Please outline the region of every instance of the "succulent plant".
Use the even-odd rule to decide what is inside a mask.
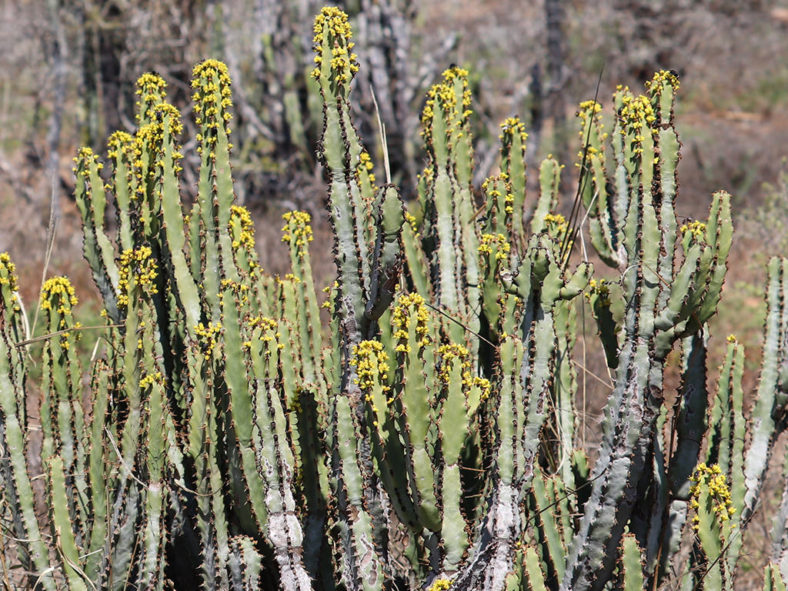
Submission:
[[[13,262],[0,254],[0,513],[4,519],[3,552],[15,551],[20,570],[4,570],[3,579],[42,589],[410,589],[451,590],[700,588],[733,590],[742,535],[760,499],[772,446],[785,426],[786,260],[769,262],[768,309],[760,384],[750,414],[743,413],[743,347],[732,337],[712,397],[707,390],[707,327],[720,299],[733,232],[728,194],[715,193],[708,219],[679,225],[674,210],[680,145],[674,125],[675,76],[659,71],[639,96],[622,87],[614,94],[614,129],[604,133],[597,101],[581,104],[580,198],[589,222],[591,243],[611,271],[604,277],[571,253],[579,215],[564,219],[558,212],[559,163],[549,156],[539,170],[539,195],[525,195],[525,127],[514,117],[502,125],[500,173],[485,181],[481,203],[472,191],[471,100],[465,69],[452,66],[430,90],[421,116],[428,163],[419,180],[418,212],[407,209],[394,185],[377,185],[351,115],[350,89],[358,68],[348,17],[336,8],[324,8],[315,20],[316,79],[324,105],[320,161],[324,164],[337,274],[326,303],[331,323],[323,324],[310,262],[311,220],[303,211],[285,214],[282,239],[290,250],[291,274],[271,277],[258,264],[251,215],[235,201],[231,166],[232,100],[229,73],[223,63],[208,59],[195,67],[193,84],[200,170],[198,198],[188,210],[180,200],[180,114],[165,101],[164,81],[149,73],[139,80],[139,127],[134,135],[118,132],[108,140],[108,175],[97,155],[84,148],[76,157],[76,200],[84,222],[84,252],[106,309],[101,352],[86,368],[77,352],[76,294],[66,278],[49,279],[40,299],[47,331],[39,359],[33,362]],[[578,437],[578,384],[573,356],[580,307],[587,298],[613,378],[599,451],[590,456]],[[41,364],[40,407],[45,515],[36,514],[27,399],[33,390],[33,363]],[[766,568],[764,589],[785,589],[787,529],[774,530],[774,562]],[[667,355],[681,351],[682,385],[669,409],[663,378]],[[119,219],[111,228],[104,219],[112,202]]]

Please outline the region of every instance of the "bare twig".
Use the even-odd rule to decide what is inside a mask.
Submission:
[[[75,327],[50,333],[18,342],[15,346],[19,348],[38,342],[44,341],[73,331],[79,331],[94,330],[110,328],[115,328],[123,326],[122,324],[104,324],[106,325],[83,326]]]

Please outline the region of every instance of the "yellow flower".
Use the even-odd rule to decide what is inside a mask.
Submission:
[[[591,279],[588,285],[588,291],[585,295],[589,301],[592,295],[599,295],[598,302],[599,303],[604,306],[610,306],[610,293],[609,282],[603,278],[598,280]]]
[[[677,75],[671,71],[661,70],[654,74],[652,80],[645,83],[646,89],[652,90],[656,87],[665,84],[671,86],[675,93],[679,88],[680,84]]]
[[[472,111],[468,108],[471,103],[471,93],[467,79],[469,72],[465,69],[454,66],[442,72],[443,81],[432,86],[427,93],[427,100],[423,110],[421,120],[424,128],[421,135],[430,136],[432,132],[432,120],[436,112],[442,113],[446,122],[446,138],[450,138],[456,133],[457,137],[461,137],[462,131],[455,128],[455,124],[464,125]],[[457,95],[457,81],[459,81],[460,96]]]
[[[356,367],[357,375],[356,382],[365,394],[369,393],[377,383],[381,386],[382,391],[386,392],[390,390],[389,386],[384,383],[388,380],[389,367],[388,362],[388,356],[380,342],[367,340],[353,346],[352,352],[351,365]]]
[[[156,261],[152,257],[152,251],[150,247],[144,246],[137,249],[127,249],[121,254],[119,268],[118,297],[118,307],[125,308],[130,304],[130,290],[132,286],[131,279],[135,280],[134,285],[141,287],[144,293],[157,294],[156,280],[158,274]]]
[[[704,240],[706,233],[706,225],[699,221],[693,221],[688,223],[681,226],[680,230],[683,234],[690,233],[695,239],[700,240]]]
[[[307,244],[313,240],[313,233],[310,225],[311,217],[308,213],[299,211],[292,211],[284,214],[283,218],[286,222],[282,229],[284,233],[281,241],[296,246],[296,253],[299,258],[303,258],[307,253]]]
[[[352,33],[347,14],[338,8],[334,7],[324,7],[315,19],[313,30],[314,31],[313,44],[316,55],[315,60],[317,67],[312,72],[312,76],[318,80],[321,75],[321,68],[324,63],[324,46],[330,48],[331,54],[328,64],[333,81],[340,85],[344,85],[350,81],[359,68],[356,54],[351,52],[354,46],[352,40]]]
[[[621,123],[621,134],[625,136],[632,133],[634,142],[636,146],[633,151],[637,154],[642,153],[642,147],[640,147],[645,138],[642,130],[645,126],[653,136],[657,132],[656,127],[651,125],[657,120],[653,107],[649,98],[644,95],[633,96],[627,88],[617,93],[620,98],[621,107],[618,112],[618,116]]]
[[[148,119],[154,107],[158,104],[163,101],[166,96],[166,82],[158,75],[151,73],[145,73],[137,79],[135,94],[140,98],[137,103],[138,111],[136,118],[138,122],[144,119]]]
[[[205,325],[201,322],[195,327],[195,334],[197,338],[197,341],[206,357],[211,357],[218,343],[218,338],[221,334],[223,328],[221,322],[211,323]]]
[[[18,283],[15,264],[11,260],[10,255],[6,252],[0,253],[0,286],[6,285],[12,293],[18,291]]]
[[[218,130],[222,129],[225,135],[230,135],[230,130],[228,124],[232,117],[229,110],[232,106],[231,91],[231,81],[227,67],[223,62],[213,59],[207,59],[195,66],[193,70],[192,86],[195,90],[192,98],[195,104],[194,110],[197,118],[195,122],[202,127],[201,136],[203,145],[207,146],[211,155],[218,138]]]
[[[495,261],[501,261],[506,260],[511,250],[511,244],[507,241],[505,235],[500,234],[483,234],[477,250],[480,254],[492,255]]]
[[[513,136],[518,135],[524,145],[528,137],[526,132],[524,123],[517,117],[509,117],[500,124],[501,129],[501,133],[498,138],[510,145]]]
[[[423,297],[416,293],[400,295],[392,314],[392,324],[395,329],[393,337],[398,341],[395,351],[409,354],[410,348],[408,343],[410,326],[414,326],[418,347],[423,348],[430,342],[428,321],[429,315]]]
[[[437,578],[432,584],[427,591],[446,591],[450,589],[451,585],[451,581],[447,579],[443,578]]]
[[[691,506],[696,510],[700,508],[699,500],[702,494],[706,494],[711,503],[711,507],[721,526],[735,515],[736,510],[733,506],[730,489],[727,484],[726,478],[718,464],[708,466],[704,463],[699,463],[691,479],[694,485],[690,488]],[[695,531],[700,528],[700,520],[697,514],[693,520]]]
[[[163,384],[163,377],[161,372],[154,372],[156,373],[148,374],[140,380],[139,385],[140,389],[145,389],[151,386],[155,383]]]
[[[254,230],[254,225],[249,212],[245,207],[234,205],[231,208],[231,214],[228,228],[232,237],[232,247],[235,251],[242,247],[249,252],[254,252],[255,247]]]
[[[455,363],[460,363],[462,384],[466,393],[468,389],[475,385],[481,385],[471,374],[471,364],[469,351],[464,346],[452,343],[440,346],[438,351],[439,355],[439,376],[445,385],[449,385],[452,369]]]
[[[41,308],[48,311],[56,310],[60,315],[70,316],[72,307],[77,305],[78,301],[75,295],[75,291],[68,278],[64,276],[52,278],[46,281],[42,287],[41,300]]]
[[[560,235],[566,232],[568,225],[564,216],[560,214],[555,214],[549,213],[544,217],[544,221],[549,230],[552,230],[555,234]]]

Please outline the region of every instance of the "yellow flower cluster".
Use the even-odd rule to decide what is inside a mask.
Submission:
[[[432,120],[435,114],[436,104],[444,114],[447,124],[446,134],[449,138],[455,131],[451,124],[458,118],[461,126],[473,112],[469,109],[471,103],[471,92],[467,81],[468,70],[454,66],[442,72],[443,82],[433,85],[427,93],[427,100],[423,110],[421,120],[424,127],[422,135],[428,134],[432,127]],[[462,111],[458,110],[458,99],[455,89],[455,80],[460,80],[462,91],[461,103]]]
[[[549,213],[545,215],[544,220],[549,232],[558,235],[565,233],[568,227],[566,220],[563,215]]]
[[[228,125],[232,115],[229,109],[233,106],[232,99],[231,82],[227,67],[223,62],[213,59],[207,59],[194,67],[193,72],[192,86],[195,90],[193,97],[196,124],[201,126],[202,132],[197,137],[212,153],[217,140],[219,127],[222,126],[226,135],[230,136],[231,130]],[[198,152],[202,154],[202,148],[198,146]],[[231,149],[233,144],[227,144]]]
[[[415,216],[410,213],[411,212],[406,211],[404,215],[406,221],[409,225],[415,237],[420,237],[418,230],[417,220]]]
[[[230,279],[221,279],[220,285],[222,292],[219,297],[223,299],[225,290],[230,290],[238,298],[238,302],[242,305],[248,303],[248,293],[250,288],[248,284],[241,282],[234,281]]]
[[[408,332],[412,322],[415,321],[415,332],[418,339],[417,345],[421,349],[430,343],[428,320],[429,316],[423,297],[416,293],[400,295],[392,314],[392,325],[396,328],[393,337],[399,341],[395,349],[397,352],[410,353],[410,348],[408,341]]]
[[[313,240],[313,236],[312,229],[310,225],[311,217],[308,213],[299,211],[293,211],[283,214],[283,218],[286,222],[282,229],[283,235],[281,241],[290,244],[295,244],[299,258],[303,258],[307,252],[307,244]]]
[[[147,388],[152,386],[154,383],[163,384],[163,377],[161,372],[157,372],[150,374],[148,374],[140,380],[139,385],[140,389],[143,390]]]
[[[116,131],[108,138],[107,145],[107,154],[112,163],[113,167],[116,170],[125,164],[126,168],[126,178],[123,180],[129,185],[131,184],[134,162],[140,159],[141,155],[141,151],[134,137],[128,133],[123,131]],[[105,186],[105,190],[111,192],[115,190],[112,184],[114,180]],[[135,197],[136,192],[132,192],[131,198]]]
[[[71,329],[62,333],[60,337],[60,344],[63,349],[68,350],[70,346]],[[76,330],[82,329],[82,324],[79,322],[75,322],[72,328]],[[64,318],[60,323],[61,330],[67,327],[65,320]],[[75,343],[81,339],[81,335],[78,331],[74,338]]]
[[[510,252],[511,250],[511,246],[504,235],[500,233],[496,235],[492,234],[483,234],[479,245],[477,249],[480,254],[494,255],[495,261],[505,260]]]
[[[580,103],[578,115],[583,121],[592,113],[596,115],[602,112],[602,107],[600,103],[594,100],[588,100]]]
[[[176,138],[182,133],[183,127],[180,113],[177,108],[168,103],[163,103],[154,107],[154,115],[160,127],[160,132],[163,144],[163,139],[165,126],[165,122],[169,116],[169,133],[171,137]],[[182,171],[182,167],[177,162],[183,159],[183,155],[180,151],[180,146],[176,146],[171,155],[173,162],[174,171],[177,173]],[[162,146],[162,151],[157,160],[157,165],[163,168],[163,159],[164,155]]]
[[[107,154],[116,171],[123,163],[127,167],[126,176],[126,182],[131,185],[132,175],[137,177],[137,189],[131,193],[130,198],[135,199],[140,195],[144,195],[144,189],[141,177],[144,164],[142,159],[143,153],[143,148],[148,148],[144,142],[156,136],[152,129],[143,136],[139,134],[135,137],[125,131],[114,131],[107,140]],[[107,185],[106,190],[113,190],[112,185]]]
[[[158,152],[163,138],[162,127],[155,122],[152,122],[140,127],[137,133],[136,138],[140,145],[140,147],[145,147],[154,152]]]
[[[150,114],[151,122],[140,127],[134,140],[134,147],[127,148],[129,156],[133,158],[132,163],[138,183],[135,197],[144,195],[145,187],[142,177],[144,165],[143,153],[147,153],[154,164],[147,171],[148,177],[156,177],[156,169],[162,170],[164,166],[164,149],[165,121],[169,122],[166,130],[172,139],[182,134],[183,127],[178,109],[169,103],[160,103],[153,108]],[[182,170],[178,163],[183,157],[177,146],[171,154],[174,168],[176,173]],[[117,155],[117,151],[111,151],[111,156]]]
[[[154,116],[161,125],[163,130],[164,121],[168,116],[170,125],[169,131],[171,135],[176,136],[182,133],[183,128],[180,111],[174,106],[169,103],[162,103],[154,107],[153,112]]]
[[[439,375],[444,384],[448,385],[450,379],[451,369],[455,361],[461,364],[462,382],[463,386],[469,388],[476,384],[471,372],[471,365],[469,352],[464,346],[456,344],[447,344],[439,347],[440,364]]]
[[[150,102],[150,95],[158,95],[163,98],[166,97],[166,81],[157,74],[148,72],[140,76],[136,82],[137,88],[135,94],[141,97],[142,100]]]
[[[153,143],[157,137],[162,138],[156,131],[156,124],[152,123],[147,125],[142,126],[134,137],[134,144],[129,153],[132,157],[132,165],[133,175],[136,180],[136,187],[134,191],[130,196],[131,200],[144,199],[147,184],[143,178],[143,170],[147,163],[143,160],[144,152],[149,155],[155,154],[154,159],[154,165],[147,170],[147,177],[155,177],[156,158],[161,152],[160,146]],[[157,163],[162,166],[162,160]]]
[[[131,286],[130,279],[134,278],[134,283],[150,294],[158,293],[155,281],[158,275],[156,262],[152,257],[151,247],[143,246],[138,249],[127,249],[121,254],[119,268],[118,303],[119,308],[126,308],[129,304],[129,291]]]
[[[370,184],[374,185],[376,179],[373,173],[374,165],[370,156],[368,152],[362,151],[359,156],[359,169],[363,169],[367,174]]]
[[[438,350],[439,358],[439,376],[445,385],[449,386],[451,371],[454,362],[460,363],[463,390],[465,391],[466,395],[471,388],[477,387],[481,390],[480,395],[481,400],[485,400],[489,397],[491,390],[491,385],[490,381],[484,378],[472,376],[471,371],[472,366],[469,352],[464,346],[455,344],[441,345]]]
[[[195,333],[202,350],[206,357],[211,357],[218,343],[218,338],[221,334],[223,328],[221,322],[211,323],[205,325],[201,322],[195,327]]]
[[[364,151],[360,153],[359,158],[361,165],[365,167],[369,171],[373,171],[374,165],[368,152]]]
[[[734,334],[730,334],[726,339],[728,343],[734,344],[738,343],[737,338]]]
[[[494,190],[495,189],[487,191],[491,183],[498,180],[498,177],[487,177],[483,182],[481,186],[482,191],[489,194],[492,197],[497,197],[501,195],[500,191]]]
[[[635,154],[642,154],[643,151],[640,145],[645,139],[644,133],[656,133],[656,129],[651,129],[651,125],[656,121],[656,116],[652,105],[648,97],[644,95],[633,96],[626,87],[620,91],[621,99],[621,107],[618,114],[621,121],[621,134],[625,135],[630,132],[634,132],[634,140],[637,145],[634,149]]]
[[[654,73],[652,80],[645,83],[646,88],[650,90],[654,89],[654,87],[660,86],[666,83],[673,88],[674,92],[678,90],[680,86],[678,78],[673,72],[664,70]]]
[[[314,61],[316,65],[311,75],[316,79],[320,79],[322,62],[329,57],[323,55],[324,43],[331,49],[330,68],[334,81],[341,86],[349,83],[359,68],[356,54],[351,52],[355,45],[352,41],[352,32],[348,19],[348,15],[340,9],[335,7],[324,7],[316,17],[313,29],[314,34],[313,43],[315,54]]]
[[[56,309],[58,314],[67,315],[71,315],[71,308],[77,305],[78,301],[75,295],[75,291],[68,278],[64,276],[52,278],[46,281],[42,287],[41,302],[41,308],[45,310],[53,310],[53,303],[57,302],[58,308]]]
[[[384,392],[388,391],[389,387],[383,384],[388,380],[389,367],[388,362],[388,356],[381,343],[377,341],[365,340],[354,346],[352,352],[351,366],[356,367],[357,373],[356,383],[366,395],[367,402],[372,400],[369,393],[377,383],[381,384]]]
[[[7,286],[11,292],[18,292],[18,280],[16,274],[16,268],[9,255],[6,251],[5,252],[0,253],[0,286]]]
[[[699,463],[690,481],[694,483],[690,490],[691,499],[690,504],[692,508],[697,510],[700,506],[698,500],[702,492],[707,492],[711,500],[713,510],[721,525],[735,515],[736,510],[732,505],[731,494],[724,475],[718,464],[708,466],[704,463]],[[696,532],[699,528],[700,518],[696,515],[693,519],[693,526]]]
[[[136,116],[138,122],[149,117],[153,108],[163,100],[166,96],[166,83],[162,77],[152,73],[146,73],[139,77],[136,83],[136,94],[141,99],[136,103],[138,112]]]
[[[463,92],[462,101],[462,105],[466,108],[470,106],[471,102],[471,95],[467,79],[469,74],[469,70],[456,66],[452,66],[443,72],[442,75],[444,84],[452,84],[457,80],[461,80]]]
[[[103,169],[103,164],[98,161],[98,157],[90,147],[81,147],[77,155],[73,160],[76,164],[76,166],[71,168],[73,173],[81,175],[83,178],[88,179],[90,175],[90,165],[95,163],[99,172]]]
[[[56,314],[60,318],[59,323],[59,329],[66,329],[68,326],[68,319],[72,317],[72,308],[77,305],[78,300],[75,294],[75,290],[67,277],[63,276],[47,279],[42,288],[41,295],[41,309],[47,311],[51,314]],[[62,341],[65,342],[67,335],[63,335]]]
[[[512,192],[507,192],[504,199],[505,206],[504,210],[507,215],[510,215],[514,213],[514,196]]]
[[[504,196],[504,211],[509,217],[514,211],[514,196],[512,192],[512,186],[508,179],[509,177],[507,173],[502,173],[498,176],[489,178],[482,183],[482,191],[487,193],[488,200],[493,201],[497,204],[500,197]],[[496,187],[503,183],[506,192],[505,196],[502,191]],[[489,189],[491,182],[494,188]]]
[[[478,377],[474,377],[472,382],[474,386],[478,387],[481,391],[480,398],[482,400],[488,400],[491,390],[491,384],[489,380],[485,378]]]
[[[432,584],[427,591],[446,591],[450,589],[451,585],[451,581],[447,579],[443,578],[437,578]]]
[[[506,145],[510,145],[515,134],[519,135],[520,138],[523,145],[525,144],[528,136],[525,130],[525,124],[517,117],[509,117],[500,124],[501,130],[499,137]]]
[[[140,336],[137,341],[137,350],[142,351],[143,349],[143,340],[141,336]],[[139,327],[138,334],[146,327],[146,323],[143,319],[139,323]]]
[[[591,279],[588,285],[588,290],[585,294],[587,299],[590,299],[591,295],[595,294],[599,296],[599,302],[601,305],[608,306],[610,305],[610,297],[609,282],[603,278],[598,280],[595,279]]]
[[[259,328],[261,332],[259,339],[263,342],[268,343],[274,342],[277,343],[277,349],[283,349],[284,345],[277,341],[281,338],[281,334],[278,329],[277,321],[269,317],[263,316],[258,316],[249,320],[249,325],[254,329]],[[251,347],[251,342],[247,342],[244,346]],[[266,351],[266,355],[268,355],[268,351]]]
[[[589,118],[591,119],[590,124],[596,125],[600,130],[604,129],[601,123],[601,114],[602,108],[601,104],[593,100],[580,102],[577,114],[583,124],[583,129],[577,133],[584,144],[588,133],[586,128]],[[589,145],[587,148],[587,155],[591,156],[600,152],[596,147]],[[601,139],[606,140],[608,136],[607,133],[601,133]],[[584,155],[582,150],[578,152],[579,159]]]
[[[259,316],[250,320],[251,327],[260,327],[264,331],[275,331],[278,325],[276,320],[269,317],[263,316]],[[279,333],[277,333],[273,336],[280,337]]]
[[[116,162],[123,156],[127,155],[134,142],[134,138],[129,133],[119,130],[110,135],[107,142],[108,150],[107,154],[109,158]]]
[[[254,251],[255,247],[254,226],[252,219],[249,212],[245,207],[233,205],[230,210],[230,220],[228,229],[232,238],[232,248],[236,251],[242,247],[248,251]]]
[[[436,103],[443,107],[445,112],[450,113],[456,108],[456,97],[453,86],[439,83],[432,86],[429,90],[427,96],[428,98],[422,113],[422,122],[426,125],[431,125],[431,121],[434,115],[434,108]]]
[[[587,149],[577,151],[577,156],[580,161],[575,163],[576,168],[580,168],[584,153],[585,152],[587,159],[601,152],[595,147],[591,145],[587,145]],[[585,135],[581,131],[579,135],[581,135],[585,140]],[[596,177],[594,175],[593,180],[596,181]],[[605,133],[604,138],[605,140],[607,136]]]
[[[321,308],[329,311],[333,309],[333,301],[332,295],[335,290],[339,287],[338,281],[334,281],[332,284],[322,288],[322,293],[326,293],[326,301],[321,304]]]
[[[706,225],[699,221],[693,221],[683,225],[679,228],[682,234],[690,233],[695,239],[700,240],[704,240],[706,233]]]

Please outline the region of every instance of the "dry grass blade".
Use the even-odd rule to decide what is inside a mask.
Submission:
[[[390,166],[385,124],[382,122],[378,105],[373,88],[371,90],[371,96],[375,109],[378,126],[379,127],[381,146],[384,159],[384,164],[386,176],[386,184],[392,184]]]
[[[66,329],[43,335],[18,342],[15,346],[20,348],[38,342],[44,341],[74,331],[83,331],[122,327],[122,324],[107,324],[105,325],[83,326]]]
[[[563,269],[565,269],[574,246],[575,241],[581,225],[578,221],[581,208],[582,195],[588,180],[587,165],[587,161],[592,123],[590,120],[584,143],[581,162],[580,175],[568,222],[568,229],[563,239],[560,250],[559,261],[563,261]],[[599,90],[604,70],[604,63],[598,76],[594,97],[594,106],[598,101]]]
[[[462,327],[465,330],[487,344],[494,348],[497,346],[487,339],[447,313],[439,308],[425,301],[424,304],[431,309],[446,317],[448,319]]]

